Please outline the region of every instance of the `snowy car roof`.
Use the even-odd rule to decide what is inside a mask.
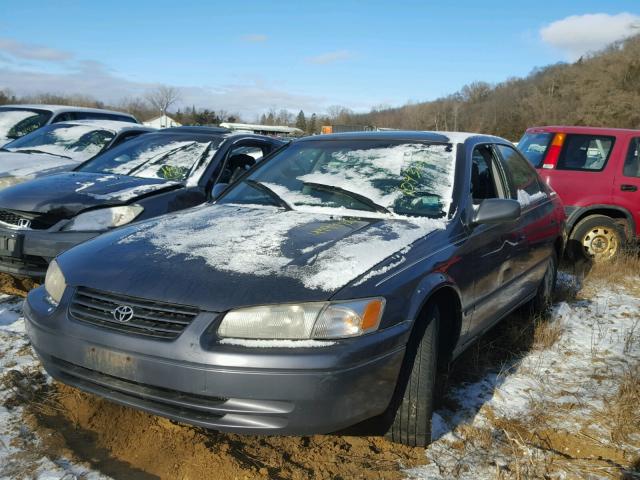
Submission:
[[[78,120],[59,122],[52,124],[56,126],[63,125],[80,125],[97,127],[117,133],[128,130],[154,132],[158,131],[157,129],[129,122],[110,120],[97,120]]]
[[[82,112],[105,113],[117,115],[122,115],[134,118],[131,114],[124,112],[86,107],[71,106],[47,104],[8,104],[6,105],[1,105],[0,108],[32,109],[46,110],[54,113],[69,112]]]
[[[425,141],[455,143],[463,143],[469,138],[479,137],[508,142],[502,138],[479,133],[461,132],[433,131],[402,131],[395,130],[391,131],[346,132],[342,133],[328,134],[304,137],[295,141],[299,142],[321,140],[371,140],[375,139],[398,140]]]

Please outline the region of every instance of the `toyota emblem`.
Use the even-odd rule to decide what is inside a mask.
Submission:
[[[132,319],[134,315],[134,311],[132,307],[126,305],[122,305],[117,307],[112,311],[112,315],[114,319],[122,323],[128,322]]]

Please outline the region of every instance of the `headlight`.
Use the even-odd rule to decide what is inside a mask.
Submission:
[[[258,339],[325,339],[354,337],[377,330],[384,309],[385,301],[382,297],[342,302],[321,302],[253,307],[233,310],[226,314],[218,329],[218,335],[224,337]]]
[[[127,224],[136,218],[145,209],[138,205],[128,205],[94,210],[79,214],[63,227],[63,231],[100,231]]]
[[[53,260],[50,264],[47,270],[45,280],[45,289],[52,303],[58,305],[63,295],[66,286],[66,282],[63,274],[55,260]]]
[[[0,178],[0,189],[3,189],[26,181],[30,179],[25,177],[10,176],[6,176],[8,177],[4,177]]]

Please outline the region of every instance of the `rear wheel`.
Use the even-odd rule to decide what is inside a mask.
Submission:
[[[624,233],[622,229],[612,218],[605,215],[594,215],[586,218],[579,222],[574,228],[571,234],[570,239],[572,247],[572,253],[575,260],[582,259],[591,260],[595,262],[604,262],[612,259],[618,255],[623,247],[624,243]]]
[[[387,434],[392,441],[411,446],[427,446],[431,441],[431,424],[434,402],[434,388],[437,368],[438,346],[438,327],[440,319],[440,314],[437,305],[432,304],[427,307],[426,313],[420,320],[421,324],[415,326],[421,330],[416,330],[407,348],[403,369],[396,393],[396,400],[399,404],[392,424]]]

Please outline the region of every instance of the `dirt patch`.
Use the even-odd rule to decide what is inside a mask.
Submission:
[[[176,479],[209,478],[214,471],[216,478],[322,479],[396,479],[404,477],[400,469],[416,466],[425,462],[424,449],[415,449],[393,444],[382,438],[374,437],[327,436],[291,437],[244,436],[216,433],[180,424],[158,417],[120,406],[55,382],[46,396],[48,408],[42,408],[43,403],[31,400],[27,405],[27,424],[43,438],[45,451],[52,458],[64,456],[88,463],[91,467],[115,478],[145,479],[149,478]]]
[[[30,278],[23,278],[15,277],[11,275],[3,273],[0,273],[0,292],[5,294],[25,297],[30,290],[39,286],[39,284]]]

